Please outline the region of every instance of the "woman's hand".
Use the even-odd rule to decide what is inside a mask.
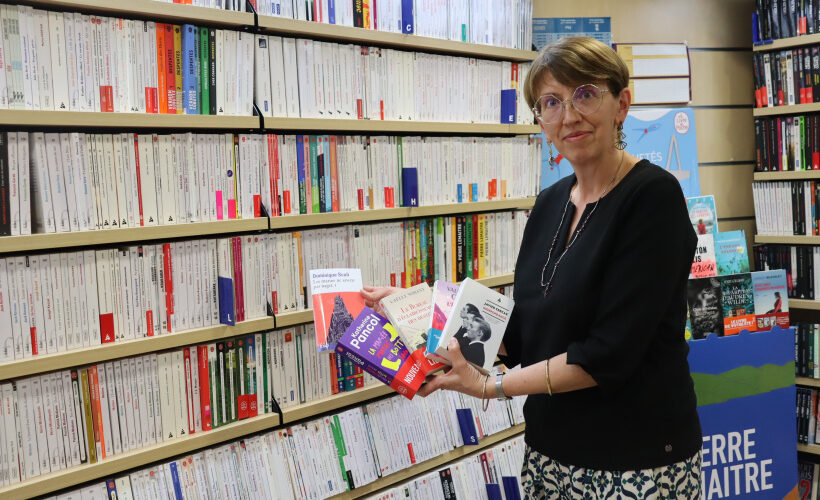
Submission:
[[[417,394],[424,397],[439,389],[445,389],[457,391],[481,399],[486,376],[466,361],[460,350],[460,343],[455,339],[450,339],[447,356],[452,361],[452,366],[443,374],[432,376],[419,390]],[[490,398],[495,396],[494,389],[491,385],[483,397]]]
[[[364,286],[361,293],[365,301],[365,305],[378,313],[383,315],[383,312],[379,303],[384,297],[398,292],[402,290],[401,288],[391,287],[376,287]]]

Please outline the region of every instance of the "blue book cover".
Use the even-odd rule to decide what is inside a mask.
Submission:
[[[478,185],[479,184],[475,183],[470,184],[470,185],[472,196],[471,200],[473,201],[477,201],[478,199]]]
[[[235,325],[234,300],[234,288],[233,279],[230,277],[218,276],[218,287],[219,309],[220,323],[223,324],[233,326]]]
[[[418,169],[414,167],[404,167],[402,170],[402,206],[407,207],[418,207]]]
[[[687,209],[689,214],[690,221],[697,235],[712,234],[718,232],[718,220],[716,214],[714,195],[707,196],[699,196],[686,198]]]
[[[401,0],[401,32],[404,34],[414,34],[414,23],[413,0]]]
[[[516,123],[516,112],[517,108],[516,103],[516,90],[514,89],[501,90],[500,103],[501,114],[500,119],[500,123],[505,124],[512,124]]]
[[[325,212],[332,212],[332,184],[331,171],[332,167],[331,163],[330,146],[329,136],[322,136],[322,144],[324,153],[324,173],[325,195]]]
[[[458,185],[457,183],[457,202],[462,204],[463,200],[463,184],[459,183]]]
[[[464,445],[478,445],[479,441],[475,425],[475,421],[470,409],[457,409],[456,412],[461,434],[463,439]]]
[[[174,490],[175,496],[177,500],[185,500],[182,492],[177,463],[175,460],[169,463]]]
[[[504,500],[504,497],[502,495],[501,489],[499,485],[494,483],[487,483],[486,486],[488,500]]]
[[[760,271],[751,273],[756,323],[757,330],[768,330],[776,325],[782,328],[788,328],[790,323],[789,310],[789,304],[786,271],[782,269],[767,271]]]
[[[304,148],[304,136],[298,134],[296,137],[297,168],[298,178],[300,214],[307,214],[307,200],[306,196],[305,173]]]
[[[182,33],[181,37],[183,64],[182,72],[183,100],[183,108],[186,114],[199,114],[197,95],[197,76],[196,41],[196,35],[197,27],[186,23],[182,28]]]
[[[336,24],[335,4],[335,0],[328,0],[328,10],[329,24]]]
[[[110,479],[106,481],[106,486],[109,499],[110,498],[118,498],[117,491],[114,479]]]
[[[519,481],[517,477],[513,476],[502,476],[502,483],[504,487],[504,491],[506,500],[521,500],[519,485]]]
[[[732,274],[747,273],[750,271],[750,265],[745,234],[745,230],[734,230],[736,231],[719,232],[714,234],[714,243],[718,275],[721,276]]]

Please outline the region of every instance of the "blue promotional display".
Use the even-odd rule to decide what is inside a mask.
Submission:
[[[585,36],[599,40],[608,45],[612,46],[611,17],[572,17],[568,18],[533,18],[533,43],[539,51],[546,45],[564,37],[577,36]]]
[[[732,498],[755,499],[797,499],[797,471],[795,389],[794,330],[775,327],[771,331],[751,333],[744,331],[737,335],[718,337],[712,334],[707,339],[690,341],[689,364],[697,398],[703,436],[702,499]]]

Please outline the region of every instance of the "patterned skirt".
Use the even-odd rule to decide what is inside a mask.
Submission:
[[[701,465],[700,452],[685,460],[666,466],[650,469],[623,471],[605,471],[567,465],[543,455],[527,446],[522,471],[522,485],[526,499],[544,500],[609,499],[688,499],[699,499],[701,487],[700,479]]]

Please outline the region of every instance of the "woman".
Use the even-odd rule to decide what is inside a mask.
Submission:
[[[544,48],[532,64],[523,91],[547,139],[551,158],[558,152],[570,161],[575,172],[539,194],[527,224],[515,268],[515,308],[503,340],[502,359],[507,366],[521,364],[522,368],[491,380],[463,361],[457,341],[449,344],[453,367],[447,373],[432,378],[418,393],[425,396],[438,389],[456,390],[479,398],[529,395],[525,407],[527,452],[521,481],[528,498],[631,498],[633,492],[641,492],[640,498],[699,498],[701,433],[687,360],[688,347],[684,339],[687,279],[697,241],[678,181],[664,169],[626,153],[622,126],[630,106],[627,69],[622,59],[607,45],[589,38],[565,38]],[[392,290],[384,288],[365,288],[365,300],[372,305]]]

